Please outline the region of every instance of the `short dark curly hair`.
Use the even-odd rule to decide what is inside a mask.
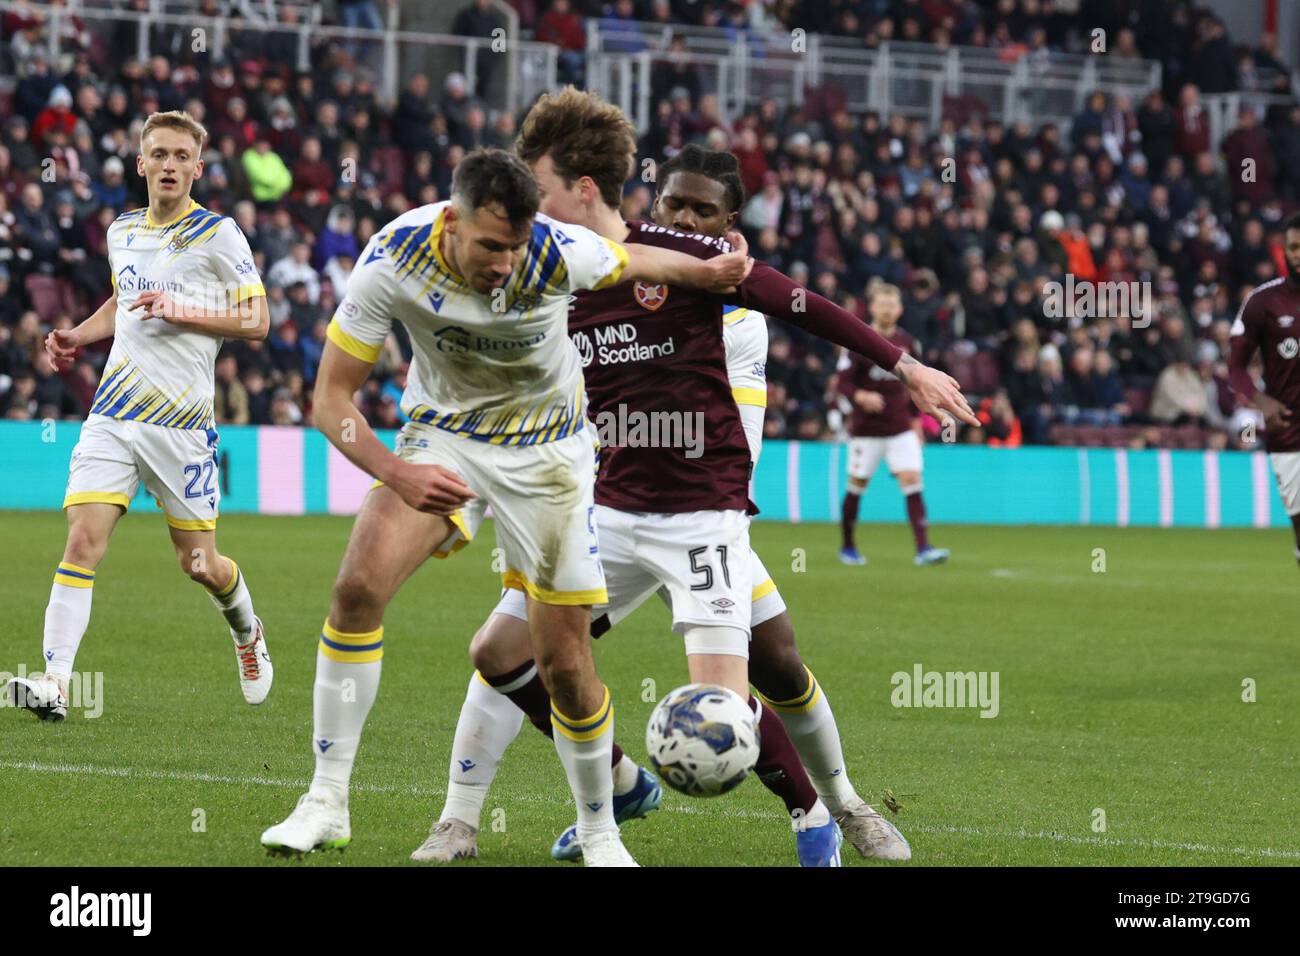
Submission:
[[[452,199],[470,211],[489,205],[500,205],[512,227],[519,228],[532,221],[540,206],[540,192],[530,169],[514,154],[501,149],[480,148],[469,153],[457,165],[453,174],[451,193]]]
[[[724,186],[731,213],[739,211],[745,201],[745,190],[739,174],[738,159],[730,152],[706,149],[696,144],[689,144],[671,158],[659,164],[656,178],[657,186],[662,187],[672,173],[679,172],[700,174],[719,183]]]

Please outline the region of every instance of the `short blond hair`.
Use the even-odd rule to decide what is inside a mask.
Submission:
[[[898,286],[883,281],[873,280],[872,284],[869,288],[869,295],[873,299],[879,296],[895,297],[901,299],[901,292]]]
[[[208,136],[206,129],[186,111],[180,110],[174,110],[165,112],[157,112],[150,115],[147,119],[141,131],[141,150],[143,151],[145,140],[152,131],[165,128],[176,129],[189,133],[196,141],[197,146],[201,149]]]

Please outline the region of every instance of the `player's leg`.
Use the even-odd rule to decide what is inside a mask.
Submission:
[[[813,787],[778,716],[750,693],[749,667],[752,590],[748,516],[740,511],[704,511],[680,514],[639,516],[634,537],[638,558],[668,590],[674,631],[683,637],[691,682],[726,686],[750,704],[758,721],[760,749],[755,770],[762,784],[784,802],[795,832],[798,855],[801,866],[839,866],[840,831]]]
[[[45,614],[42,655],[44,670],[39,676],[13,678],[5,687],[9,705],[29,710],[39,718],[57,721],[66,717],[68,686],[79,646],[89,625],[96,572],[116,524],[138,489],[139,477],[124,423],[94,415],[83,424],[77,444],[72,453],[64,505],[69,530],[62,559],[56,569]]]
[[[67,507],[68,535],[62,559],[56,569],[45,614],[42,653],[44,671],[40,674],[13,678],[6,687],[9,705],[29,710],[40,719],[59,721],[66,717],[68,687],[79,647],[89,623],[96,570],[105,552],[113,529],[125,509],[122,505],[89,502]]]
[[[549,702],[532,661],[524,595],[520,592],[507,589],[500,603],[471,641],[470,658],[476,669],[470,679],[455,730],[451,752],[446,801],[424,844],[412,853],[411,859],[422,862],[445,862],[477,855],[477,834],[487,793],[508,747],[518,735],[525,713],[515,698],[525,688],[541,690],[542,705],[549,718]]]
[[[234,645],[241,691],[247,703],[255,705],[264,701],[270,692],[273,680],[273,669],[261,621],[255,613],[251,596],[244,576],[236,561],[218,552],[214,530],[186,530],[177,526],[177,521],[169,516],[169,534],[182,571],[206,590],[211,600],[226,620]]]
[[[904,497],[907,516],[913,534],[916,549],[914,563],[919,566],[940,564],[946,561],[951,553],[946,549],[933,547],[929,541],[927,513],[923,497],[923,484],[922,480],[923,464],[921,442],[915,430],[909,430],[886,439],[884,456],[888,467],[895,478]]]
[[[573,793],[578,815],[577,831],[587,866],[624,866],[636,864],[623,846],[613,812],[611,763],[613,742],[614,712],[609,692],[597,675],[591,653],[590,605],[608,601],[594,526],[593,434],[585,430],[560,440],[523,449],[487,445],[482,465],[490,479],[498,540],[506,565],[502,585],[527,592],[530,639],[537,670],[550,696],[555,746]]]
[[[849,441],[848,450],[847,487],[841,510],[842,545],[840,555],[842,563],[853,565],[865,565],[867,561],[856,548],[855,532],[861,498],[880,461],[883,451],[879,440],[872,438],[854,438]]]
[[[1295,558],[1300,562],[1300,452],[1290,452],[1280,453],[1274,452],[1269,455],[1284,507],[1291,520],[1296,542]]]
[[[382,666],[383,614],[396,591],[432,553],[449,553],[473,534],[449,518],[418,512],[406,505],[394,491],[382,485],[371,489],[358,513],[333,589],[329,613],[318,644],[313,699],[312,751],[315,757],[315,772],[309,789],[288,819],[262,834],[262,843],[269,848],[302,852],[321,847],[341,847],[351,840],[347,808],[350,778],[365,722],[377,696]]]
[[[790,738],[813,785],[850,843],[865,857],[896,860],[911,859],[910,847],[899,831],[857,794],[847,773],[838,726],[826,694],[800,655],[790,616],[777,588],[756,554],[751,552],[751,580],[755,582],[751,615],[750,678],[764,707],[776,713]]]
[[[141,480],[164,510],[171,540],[182,571],[206,590],[213,603],[226,619],[234,648],[241,691],[248,704],[259,704],[269,695],[274,675],[261,621],[256,617],[247,583],[235,562],[217,551],[215,532],[221,499],[217,432],[213,429],[180,429],[130,422],[132,445]]]

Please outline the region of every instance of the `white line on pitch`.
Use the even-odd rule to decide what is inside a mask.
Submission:
[[[1121,847],[1285,859],[1300,859],[1300,851],[1269,848],[1226,847],[1207,844],[1155,840],[1145,841],[1096,836],[1078,836],[1045,831],[1011,830],[990,830],[968,827],[904,824],[909,833],[957,834],[990,839],[1039,840],[1100,848]],[[290,789],[304,789],[306,780],[287,780],[256,776],[234,776],[197,772],[171,771],[69,764],[43,764],[32,761],[0,761],[0,769],[23,770],[34,772],[139,779],[168,780],[184,782],[269,786]],[[775,814],[722,807],[707,808],[691,805],[665,805],[663,810],[675,813],[771,820],[779,818]],[[361,783],[352,784],[352,792],[393,793],[423,797],[441,797],[446,791],[417,785],[395,786]],[[510,801],[551,804],[557,806],[568,805],[569,799],[535,794],[511,794]]]

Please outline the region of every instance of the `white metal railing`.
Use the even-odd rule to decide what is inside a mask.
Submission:
[[[699,73],[704,90],[718,95],[723,114],[729,121],[767,97],[801,104],[807,90],[828,81],[844,91],[850,111],[872,110],[923,118],[937,126],[947,104],[971,97],[969,104],[1001,122],[1066,123],[1072,120],[1093,90],[1128,95],[1135,101],[1161,83],[1161,66],[1157,61],[1043,51],[1010,58],[1003,52],[977,47],[943,47],[894,41],[872,49],[852,40],[808,34],[768,33],[610,21],[592,17],[588,22],[588,85],[621,106],[644,132],[652,116],[650,80],[655,64],[673,59],[689,64]],[[683,41],[685,52],[668,50],[674,37]]]
[[[478,54],[492,55],[508,79],[493,106],[514,111],[531,102],[543,91],[556,87],[559,49],[549,44],[506,38],[504,56],[491,48],[494,40],[398,30],[396,7],[391,7],[387,29],[381,31],[322,25],[318,22],[270,23],[164,12],[162,0],[152,0],[152,10],[144,13],[111,6],[111,0],[99,0],[93,7],[88,0],[78,0],[67,6],[36,4],[22,6],[9,0],[0,0],[0,12],[39,11],[45,18],[45,41],[51,63],[59,70],[60,57],[72,55],[62,48],[64,19],[78,17],[94,35],[105,36],[117,23],[135,24],[135,46],[129,55],[147,60],[159,35],[173,30],[184,34],[186,48],[199,41],[215,59],[225,56],[232,30],[250,30],[264,37],[287,33],[294,38],[296,58],[292,66],[301,72],[310,69],[312,50],[323,43],[342,42],[355,48],[358,60],[376,70],[378,95],[388,104],[394,103],[405,79],[417,72],[429,72],[436,95],[438,77],[454,69],[465,73],[470,90],[476,90]]]
[[[1217,153],[1224,138],[1236,127],[1241,108],[1248,107],[1253,111],[1257,121],[1262,122],[1269,107],[1276,105],[1293,105],[1297,102],[1295,98],[1284,94],[1261,92],[1235,92],[1219,94],[1203,94],[1200,101],[1208,116],[1210,139],[1210,152]]]

